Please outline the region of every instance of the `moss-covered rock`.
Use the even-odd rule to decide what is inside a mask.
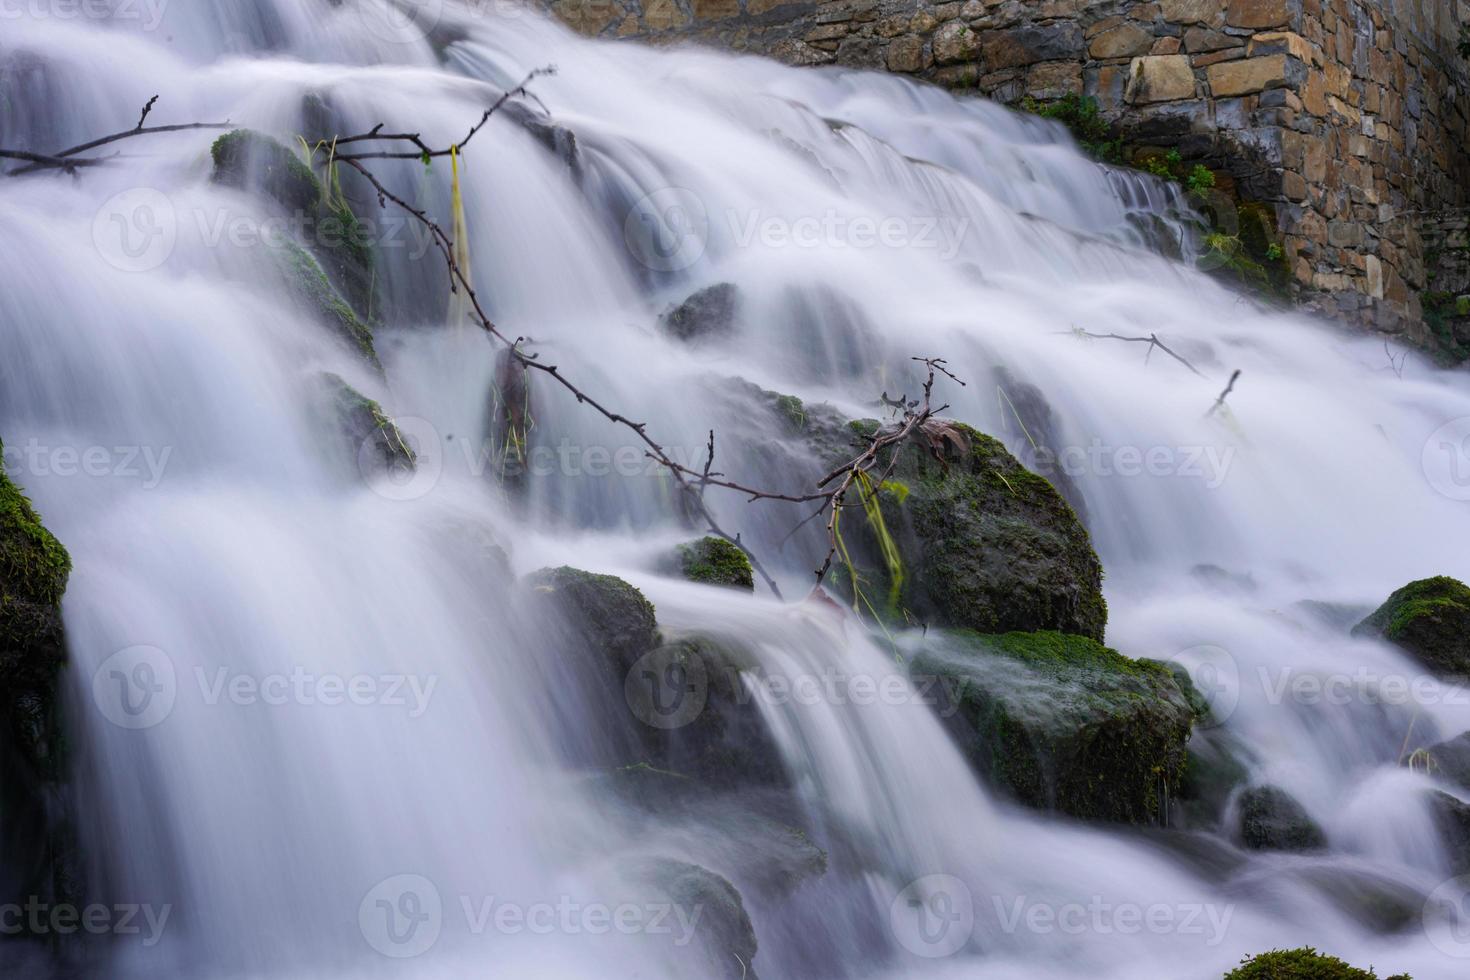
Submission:
[[[339,194],[328,194],[314,173],[295,153],[271,137],[243,128],[221,135],[212,146],[214,182],[260,196],[289,217],[291,226],[300,229],[304,240],[274,243],[273,252],[288,281],[324,322],[338,331],[373,364],[377,365],[370,325],[375,307],[375,278],[371,237]]]
[[[893,472],[881,485],[853,488],[851,503],[866,499],[875,505],[848,511],[839,525],[844,549],[830,583],[860,608],[895,621],[967,628],[983,633],[1053,630],[1102,641],[1108,611],[1101,591],[1102,569],[1087,532],[1073,510],[1048,481],[1024,468],[1000,442],[961,423],[936,419],[879,463],[876,473]],[[788,422],[801,422],[795,433],[825,471],[839,467],[861,452],[883,425],[875,420],[848,421],[825,406],[802,406],[799,418],[774,406]]]
[[[677,546],[677,558],[680,571],[684,578],[697,583],[727,586],[750,591],[754,590],[753,570],[748,557],[738,546],[722,538],[707,536],[701,539]]]
[[[1181,783],[1195,710],[1169,668],[1156,663],[1132,660],[1088,638],[1051,632],[984,635],[958,631],[926,636],[912,659],[911,674],[932,691],[967,757],[984,778],[1024,804],[1094,820],[1149,823],[1160,817],[1163,794]]]
[[[1224,980],[1378,980],[1378,976],[1371,968],[1366,970],[1356,968],[1337,958],[1316,952],[1311,946],[1292,950],[1275,950],[1244,959],[1241,965],[1225,975]],[[1412,980],[1408,975],[1398,974],[1385,980]]]
[[[1456,579],[1440,576],[1414,582],[1394,592],[1382,606],[1354,628],[1353,635],[1384,638],[1402,648],[1440,676],[1470,677],[1470,588]]]
[[[62,788],[66,757],[60,714],[59,680],[66,658],[60,603],[72,568],[68,552],[43,525],[34,507],[0,466],[0,846],[9,858],[0,869],[0,901],[22,900],[34,894],[54,898],[67,893],[72,859]]]
[[[1250,788],[1243,792],[1239,801],[1240,820],[1238,830],[1245,847],[1256,850],[1302,851],[1326,847],[1326,838],[1321,829],[1296,799],[1279,787],[1269,785]]]
[[[364,395],[335,373],[324,373],[321,377],[322,387],[337,421],[344,443],[363,468],[381,472],[406,472],[415,469],[416,455],[393,420],[383,410],[380,404]]]

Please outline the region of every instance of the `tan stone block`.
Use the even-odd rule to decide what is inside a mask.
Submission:
[[[954,21],[945,24],[933,35],[932,48],[935,61],[940,64],[951,64],[973,60],[980,49],[980,40],[978,35],[962,22]]]
[[[1213,65],[1206,69],[1212,95],[1217,98],[1245,95],[1284,86],[1287,80],[1288,58],[1284,55],[1274,55]]]
[[[1154,38],[1151,32],[1130,22],[1097,35],[1090,43],[1089,52],[1094,59],[1112,59],[1138,56],[1148,53],[1153,44]]]
[[[1194,97],[1196,88],[1194,73],[1188,57],[1183,55],[1137,57],[1131,62],[1125,92],[1126,101],[1136,104],[1181,100]]]
[[[1248,57],[1284,53],[1296,57],[1306,63],[1320,62],[1320,58],[1314,59],[1314,53],[1308,41],[1297,33],[1287,31],[1259,33],[1253,36],[1249,42]]]
[[[1169,23],[1192,24],[1209,24],[1218,22],[1222,4],[1219,0],[1161,0],[1159,7],[1163,19]]]
[[[886,63],[889,70],[900,72],[916,72],[925,67],[924,48],[923,39],[915,35],[906,35],[895,39],[888,44],[886,52]]]
[[[693,0],[692,9],[694,19],[704,21],[726,19],[739,16],[741,12],[738,0]]]
[[[1036,65],[1031,68],[1028,77],[1027,93],[1033,98],[1046,101],[1057,100],[1069,95],[1080,95],[1082,91],[1082,69],[1080,64],[1073,62],[1051,62]]]
[[[1156,40],[1148,53],[1154,55],[1169,55],[1178,54],[1181,49],[1181,40],[1176,37],[1166,36]]]
[[[1263,29],[1289,26],[1291,19],[1291,11],[1288,0],[1231,0],[1227,9],[1226,21],[1230,26],[1254,29]]]

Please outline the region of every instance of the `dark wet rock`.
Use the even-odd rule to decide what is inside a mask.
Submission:
[[[733,587],[748,591],[754,591],[753,570],[748,556],[733,543],[715,536],[707,536],[701,539],[677,546],[677,563],[682,576],[692,582]]]
[[[392,419],[383,410],[380,404],[364,395],[335,373],[326,373],[321,376],[322,385],[336,419],[344,444],[357,462],[364,475],[387,472],[400,473],[412,471],[416,463],[415,453]]]
[[[1248,781],[1249,770],[1242,760],[1243,750],[1224,729],[1217,727],[1197,728],[1188,743],[1188,760],[1184,776],[1175,795],[1181,823],[1187,828],[1218,827],[1237,788]],[[1199,718],[1209,718],[1208,709]]]
[[[1299,851],[1320,849],[1326,846],[1326,836],[1297,800],[1281,788],[1267,785],[1248,789],[1242,793],[1239,802],[1240,821],[1239,832],[1243,843],[1248,849],[1259,850]]]
[[[739,290],[732,283],[719,283],[701,289],[664,313],[660,319],[661,326],[670,335],[682,341],[689,342],[728,338],[732,333],[739,307]]]
[[[1470,677],[1470,588],[1454,578],[1440,576],[1414,582],[1393,593],[1383,605],[1354,628],[1352,635],[1383,638],[1399,646],[1441,677]]]
[[[60,675],[67,659],[60,605],[72,565],[67,551],[43,525],[33,506],[0,466],[0,846],[7,857],[0,865],[0,902],[24,901],[31,896],[44,896],[47,901],[62,901],[75,890],[76,854],[71,830],[70,803],[65,790],[66,746],[61,719]]]
[[[1053,409],[1041,389],[1032,384],[1018,380],[1004,367],[994,370],[996,385],[1002,399],[1004,433],[1011,445],[1021,445],[1020,460],[1029,469],[1048,479],[1073,509],[1084,526],[1088,523],[1085,501],[1076,481],[1061,467],[1063,443]]]
[[[501,112],[522,127],[534,140],[566,166],[574,181],[581,182],[582,168],[578,142],[575,133],[558,124],[546,112],[539,112],[533,107],[519,101],[509,101],[502,107]]]
[[[756,703],[742,680],[742,674],[757,672],[758,664],[736,639],[697,633],[660,635],[653,607],[636,588],[620,578],[564,567],[536,572],[526,580],[532,596],[555,607],[557,624],[565,628],[567,663],[588,697],[619,723],[622,740],[606,739],[605,748],[623,764],[647,763],[655,768],[694,776],[714,788],[783,784],[787,777],[782,757]]]
[[[493,473],[502,486],[512,493],[522,493],[527,485],[535,409],[532,396],[531,371],[510,348],[502,348],[496,356],[495,371],[488,404]]]
[[[1426,748],[1421,759],[1409,758],[1408,763],[1424,769],[1431,775],[1470,791],[1470,731],[1457,737]]]
[[[1470,806],[1449,794],[1435,790],[1431,792],[1430,805],[1454,875],[1470,874]]]
[[[828,855],[800,825],[806,821],[794,794],[783,790],[742,789],[725,793],[712,792],[709,784],[690,776],[641,764],[619,768],[610,773],[610,786],[619,799],[642,815],[648,835],[673,833],[684,839],[700,841],[700,851],[717,857],[716,866],[728,867],[740,886],[783,895],[827,872]]]
[[[528,577],[527,583],[533,594],[555,605],[574,635],[599,659],[615,669],[618,683],[622,684],[622,674],[639,658],[657,645],[657,627],[654,608],[638,589],[616,576],[592,573],[567,566],[539,570]]]
[[[733,980],[754,980],[756,975],[753,963],[757,954],[757,938],[740,893],[729,880],[704,867],[683,861],[660,857],[643,859],[630,869],[629,877],[691,916],[698,909],[693,948],[703,948],[710,957],[709,962],[690,974]]]
[[[1051,632],[989,636],[957,631],[926,636],[912,658],[911,675],[930,691],[965,754],[985,779],[1022,803],[1086,819],[1146,824],[1160,818],[1164,793],[1182,782],[1195,709],[1169,668],[1153,662],[1132,660],[1088,638]]]

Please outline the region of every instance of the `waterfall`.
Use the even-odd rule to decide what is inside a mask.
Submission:
[[[784,66],[705,50],[587,41],[515,3],[336,0],[102,4],[28,5],[0,35],[0,146],[62,147],[130,127],[155,93],[150,125],[225,120],[291,141],[325,111],[339,132],[416,131],[434,148],[458,142],[499,94],[546,64],[522,113],[498,112],[457,158],[476,294],[501,330],[696,468],[714,429],[718,469],[747,484],[770,485],[782,463],[760,453],[743,380],[864,418],[882,393],[918,393],[918,357],[943,357],[964,386],[939,378],[936,402],[1031,459],[1012,397],[1030,385],[1084,461],[1066,472],[1107,573],[1108,643],[1130,656],[1210,666],[1216,715],[1259,781],[1286,786],[1327,833],[1329,849],[1305,855],[1246,852],[1209,835],[1088,825],[1012,806],[979,784],[933,710],[912,695],[873,704],[756,696],[827,872],[789,893],[761,887],[744,855],[747,798],[647,816],[588,765],[606,740],[557,661],[556,632],[517,591],[516,578],[550,565],[621,575],[654,602],[660,629],[730,636],[773,675],[857,674],[910,689],[888,640],[804,597],[823,531],[786,539],[805,511],[710,489],[711,513],[761,557],[786,597],[719,592],[662,575],[657,558],[689,534],[674,519],[671,484],[635,439],[549,383],[535,388],[535,438],[547,453],[510,500],[486,471],[496,347],[478,331],[448,329],[449,277],[425,231],[344,178],[374,243],[378,372],[294,296],[263,242],[261,201],[211,180],[214,132],[180,131],[118,142],[107,165],[0,180],[0,427],[9,469],[72,555],[65,704],[84,879],[95,894],[167,917],[91,947],[81,975],[113,977],[731,976],[728,953],[680,931],[596,926],[588,909],[643,911],[630,861],[669,858],[709,868],[739,886],[760,947],[752,969],[765,977],[1185,977],[1215,980],[1247,954],[1311,943],[1353,962],[1434,978],[1459,969],[1436,928],[1373,933],[1343,907],[1339,882],[1371,880],[1423,900],[1454,875],[1433,834],[1426,776],[1399,765],[1410,718],[1418,745],[1470,731],[1462,692],[1434,687],[1412,704],[1281,703],[1275,683],[1357,669],[1372,679],[1416,673],[1402,652],[1326,621],[1310,603],[1367,611],[1409,579],[1470,574],[1462,476],[1440,454],[1435,432],[1470,415],[1470,383],[1417,361],[1392,371],[1382,342],[1267,309],[1198,272],[1189,205],[1175,184],[1090,162],[1057,124],[893,76]],[[395,418],[419,456],[413,475],[371,473],[332,435],[319,392],[323,373],[337,374]],[[662,313],[697,290],[728,282],[739,290],[733,335],[683,344],[657,327]],[[384,162],[375,172],[450,228],[449,159]],[[966,929],[945,955],[906,932],[905,909],[940,897]],[[147,683],[154,696],[122,715],[98,708],[117,679]],[[431,923],[407,948],[383,937],[381,910]],[[1196,369],[1138,345],[1087,336],[1157,334]],[[496,920],[499,906],[556,917],[548,930]],[[1210,411],[1238,369],[1225,411]]]

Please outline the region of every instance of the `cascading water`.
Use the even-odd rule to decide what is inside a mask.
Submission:
[[[889,76],[799,70],[707,52],[585,42],[522,7],[433,4],[435,18],[404,23],[385,0],[200,0],[186,5],[115,5],[107,17],[7,16],[0,44],[0,145],[59,148],[126,127],[158,92],[152,123],[223,120],[289,138],[314,100],[329,105],[342,132],[411,128],[436,147],[460,138],[500,92],[545,63],[560,69],[532,86],[557,127],[576,136],[578,172],[509,114],[495,116],[460,160],[474,283],[494,320],[696,466],[711,428],[727,474],[769,485],[781,466],[748,456],[750,405],[730,377],[868,415],[880,391],[916,391],[915,356],[942,356],[967,386],[938,381],[947,412],[1026,450],[995,372],[1039,389],[1058,421],[1055,442],[1089,451],[1072,480],[1107,573],[1111,646],[1210,670],[1216,715],[1261,779],[1289,788],[1327,832],[1330,849],[1302,856],[1245,852],[1212,835],[1105,830],[1010,807],[982,790],[927,705],[823,700],[761,704],[806,820],[829,855],[827,874],[781,895],[752,880],[734,797],[654,818],[637,817],[589,768],[603,737],[556,662],[555,630],[515,597],[514,574],[563,563],[622,575],[649,595],[664,630],[700,628],[736,638],[774,675],[902,674],[885,640],[819,605],[713,591],[656,574],[655,556],[686,535],[671,518],[670,488],[632,438],[549,385],[535,391],[537,439],[559,451],[514,505],[486,478],[485,435],[495,350],[475,328],[445,325],[447,275],[424,235],[388,210],[377,213],[380,376],[294,302],[256,239],[258,201],[210,182],[209,134],[185,131],[118,144],[119,159],[71,177],[45,173],[0,181],[0,427],[8,464],[76,562],[66,598],[68,721],[88,890],[151,910],[132,933],[90,947],[82,972],[98,976],[730,976],[729,956],[688,923],[651,928],[497,926],[492,907],[613,906],[637,891],[627,861],[664,856],[707,866],[740,886],[760,947],[754,970],[778,976],[1218,977],[1246,953],[1313,943],[1347,959],[1431,978],[1459,975],[1454,921],[1375,934],[1340,902],[1343,882],[1371,880],[1423,899],[1453,874],[1429,821],[1426,777],[1398,766],[1410,726],[1417,744],[1470,731],[1470,713],[1449,690],[1420,689],[1417,704],[1281,702],[1268,681],[1362,669],[1371,677],[1414,676],[1402,654],[1325,622],[1304,600],[1367,607],[1410,578],[1468,572],[1459,477],[1429,437],[1470,410],[1466,376],[1388,369],[1381,344],[1263,311],[1153,247],[1191,248],[1180,201],[1159,181],[1090,164],[1054,125]],[[394,414],[421,452],[413,479],[368,478],[326,432],[314,379],[338,372]],[[709,492],[714,515],[762,556],[788,598],[805,594],[822,536],[784,542],[800,511]],[[684,346],[652,327],[662,308],[721,281],[740,287],[737,340]],[[378,167],[388,185],[450,225],[448,161]],[[938,894],[968,928],[939,948],[904,932],[903,908]],[[109,718],[94,686],[137,681],[168,695]],[[405,948],[377,935],[379,904],[433,924]],[[1205,376],[1137,345],[1080,338],[1077,332],[1161,335]],[[62,471],[55,447],[108,447],[97,468]],[[1205,414],[1237,368],[1229,415]],[[359,699],[323,687],[323,677],[361,686]]]

